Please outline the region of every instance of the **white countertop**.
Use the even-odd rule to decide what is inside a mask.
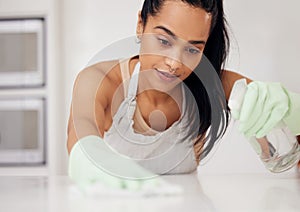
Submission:
[[[145,212],[162,211],[178,212],[187,211],[249,211],[253,212],[264,211],[281,211],[285,212],[294,211],[300,211],[300,178],[299,174],[295,173],[271,174],[262,173],[260,174],[220,174],[210,175],[206,174],[197,176],[197,174],[170,176],[163,176],[168,181],[182,185],[184,189],[184,194],[180,196],[158,197],[141,197],[137,198],[115,197],[104,197],[100,198],[86,197],[79,195],[70,189],[73,185],[67,176],[37,177],[15,177],[4,176],[0,177],[0,210],[7,212],[24,211],[33,212],[37,211],[66,212],[70,211],[74,212],[109,211],[117,211],[127,212],[141,211]]]

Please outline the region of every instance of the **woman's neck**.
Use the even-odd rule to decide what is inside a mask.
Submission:
[[[137,92],[137,98],[141,100],[146,101],[150,104],[154,106],[163,105],[165,104],[166,106],[169,102],[173,101],[171,102],[177,101],[175,102],[180,103],[182,98],[181,85],[180,87],[180,84],[178,85],[170,91],[166,92],[162,92],[154,89],[151,89],[145,90],[141,92]]]

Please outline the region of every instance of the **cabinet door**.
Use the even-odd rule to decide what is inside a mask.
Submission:
[[[45,84],[44,73],[44,51],[45,53],[44,44],[44,23],[43,19],[24,19],[2,20],[0,18],[0,87],[25,86],[31,87]]]
[[[13,163],[20,164],[43,163],[45,162],[44,158],[45,135],[44,126],[44,106],[43,100],[33,99],[35,100],[0,100],[0,164],[9,164]]]

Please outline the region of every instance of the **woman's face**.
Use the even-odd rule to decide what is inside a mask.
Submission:
[[[147,78],[151,77],[151,84],[155,84],[157,87],[166,86],[170,88],[174,86],[189,76],[200,61],[204,50],[205,45],[209,35],[211,23],[211,14],[200,8],[195,8],[181,1],[177,1],[167,0],[156,15],[148,17],[146,25],[144,27],[140,16],[137,28],[137,33],[141,40],[140,60],[141,70],[144,71],[148,70]]]

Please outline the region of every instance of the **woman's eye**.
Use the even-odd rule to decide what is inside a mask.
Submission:
[[[157,38],[160,43],[165,46],[171,46],[171,44],[168,40],[161,38]]]
[[[200,50],[195,48],[187,48],[187,51],[191,54],[199,54],[200,52]]]

